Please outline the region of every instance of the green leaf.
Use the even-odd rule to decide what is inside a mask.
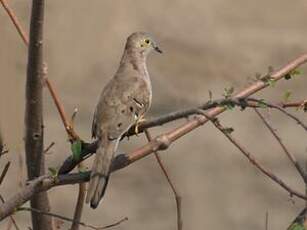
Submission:
[[[58,170],[56,168],[50,167],[49,166],[48,170],[50,174],[52,177],[56,177],[58,174]]]
[[[231,97],[234,91],[234,87],[229,87],[231,88],[224,88],[224,92],[223,95],[226,99]]]
[[[72,144],[71,143],[71,148],[73,159],[77,161],[81,158],[80,157],[82,149],[82,144],[81,140],[74,140]]]
[[[266,104],[264,99],[262,99],[258,101],[257,106],[259,106],[261,108],[267,108],[268,107],[267,104]]]
[[[272,78],[268,79],[267,83],[271,86],[274,87],[276,84],[276,80]]]
[[[297,76],[302,75],[302,71],[299,69],[295,69],[291,71],[290,74],[292,76]]]
[[[284,93],[283,98],[283,100],[286,102],[289,100],[292,94],[292,92],[288,90]]]
[[[294,223],[287,229],[290,230],[305,230],[304,225],[298,223]]]

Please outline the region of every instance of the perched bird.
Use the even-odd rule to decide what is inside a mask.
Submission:
[[[118,144],[122,136],[132,125],[137,124],[148,110],[151,104],[152,96],[152,90],[149,76],[146,65],[146,56],[153,50],[162,53],[154,40],[148,33],[142,32],[135,32],[128,37],[126,43],[123,55],[121,59],[119,67],[113,78],[107,84],[104,88],[100,96],[94,115],[92,129],[92,137],[98,139],[98,146],[93,164],[86,200],[86,204],[90,202],[91,208],[96,208],[105,192],[109,177],[111,163],[118,146]]]

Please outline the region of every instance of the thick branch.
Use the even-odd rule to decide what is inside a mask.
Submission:
[[[30,32],[30,39],[28,53],[28,62],[26,86],[26,101],[25,124],[26,133],[25,140],[25,146],[27,166],[29,181],[45,173],[44,168],[45,167],[43,149],[43,113],[42,84],[44,72],[43,63],[43,31],[44,9],[44,0],[33,0],[32,5]],[[52,230],[51,218],[32,211],[32,220],[33,230],[39,230],[41,229]],[[45,211],[49,211],[50,207],[46,191],[41,193],[37,194],[31,198],[31,207]]]

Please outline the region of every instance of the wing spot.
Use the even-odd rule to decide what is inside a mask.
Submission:
[[[122,125],[122,123],[118,123],[117,126],[119,129]]]
[[[134,109],[131,105],[129,108],[131,113],[132,111],[133,113]]]

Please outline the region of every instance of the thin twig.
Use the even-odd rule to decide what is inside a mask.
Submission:
[[[82,214],[84,203],[86,192],[86,183],[80,183],[79,186],[79,190],[76,207],[75,208],[74,216],[73,220],[74,220],[72,223],[71,230],[79,230],[79,225],[78,223],[80,222]]]
[[[269,123],[259,111],[255,108],[254,110],[261,120],[269,130],[281,147],[286,155],[295,167],[302,178],[304,181],[306,185],[307,181],[307,177],[305,172],[301,165],[298,162],[295,157],[287,148],[284,144],[279,136],[272,126]]]
[[[42,210],[26,207],[21,207],[16,210],[18,211],[27,211],[34,212],[38,213],[42,215],[45,215],[53,217],[64,220],[65,221],[76,223],[81,226],[96,230],[100,230],[110,228],[118,225],[125,221],[129,220],[127,219],[129,218],[125,217],[114,223],[106,226],[101,227],[97,227],[92,225],[81,222],[75,220],[61,215],[49,212],[41,211]]]
[[[266,101],[253,98],[249,98],[246,100],[251,101],[252,101],[260,103],[270,108],[274,108],[278,110],[287,116],[294,120],[306,131],[307,131],[307,125],[305,124],[298,118],[294,115],[290,113],[280,106],[278,106],[278,105],[267,102]]]
[[[217,119],[212,118],[208,115],[203,113],[204,116],[211,120],[215,127],[221,131],[227,138],[232,144],[238,148],[245,157],[247,157],[250,162],[264,174],[267,176],[276,183],[280,185],[283,188],[290,193],[290,196],[294,196],[293,195],[302,199],[307,200],[307,197],[303,194],[293,189],[268,169],[261,165],[252,153],[251,153],[244,147],[229,133],[227,128],[223,127]]]
[[[59,113],[63,124],[66,131],[70,139],[77,139],[79,138],[75,131],[72,129],[68,119],[65,112],[64,107],[60,101],[58,95],[55,90],[55,89],[48,78],[45,75],[44,78],[45,82],[54,102]],[[6,1],[7,0],[0,0],[1,3],[3,7],[6,11],[23,41],[26,46],[30,45],[29,44],[28,35],[27,37],[26,33],[22,27],[17,17]]]
[[[171,180],[166,168],[165,167],[159,154],[156,150],[154,153],[154,154],[157,161],[163,173],[167,180],[167,181],[171,188],[175,198],[176,203],[177,221],[177,228],[178,230],[182,230],[183,223],[182,219],[182,215],[181,208],[182,207],[181,203],[182,199],[180,195],[178,193],[175,187],[175,186]],[[152,138],[150,133],[146,128],[145,133],[146,137],[149,142],[152,141]]]
[[[10,166],[10,161],[8,161],[5,166],[1,174],[0,179],[0,185],[1,185],[7,173]]]
[[[55,144],[55,142],[51,142],[44,150],[44,152],[43,150],[44,154],[47,154],[50,150]]]
[[[0,0],[1,3],[3,7],[7,13],[14,25],[16,29],[26,46],[29,44],[28,37],[25,32],[22,28],[18,19],[14,13],[10,8],[6,0]]]
[[[265,230],[268,230],[269,220],[269,213],[270,212],[266,211],[265,220]]]

